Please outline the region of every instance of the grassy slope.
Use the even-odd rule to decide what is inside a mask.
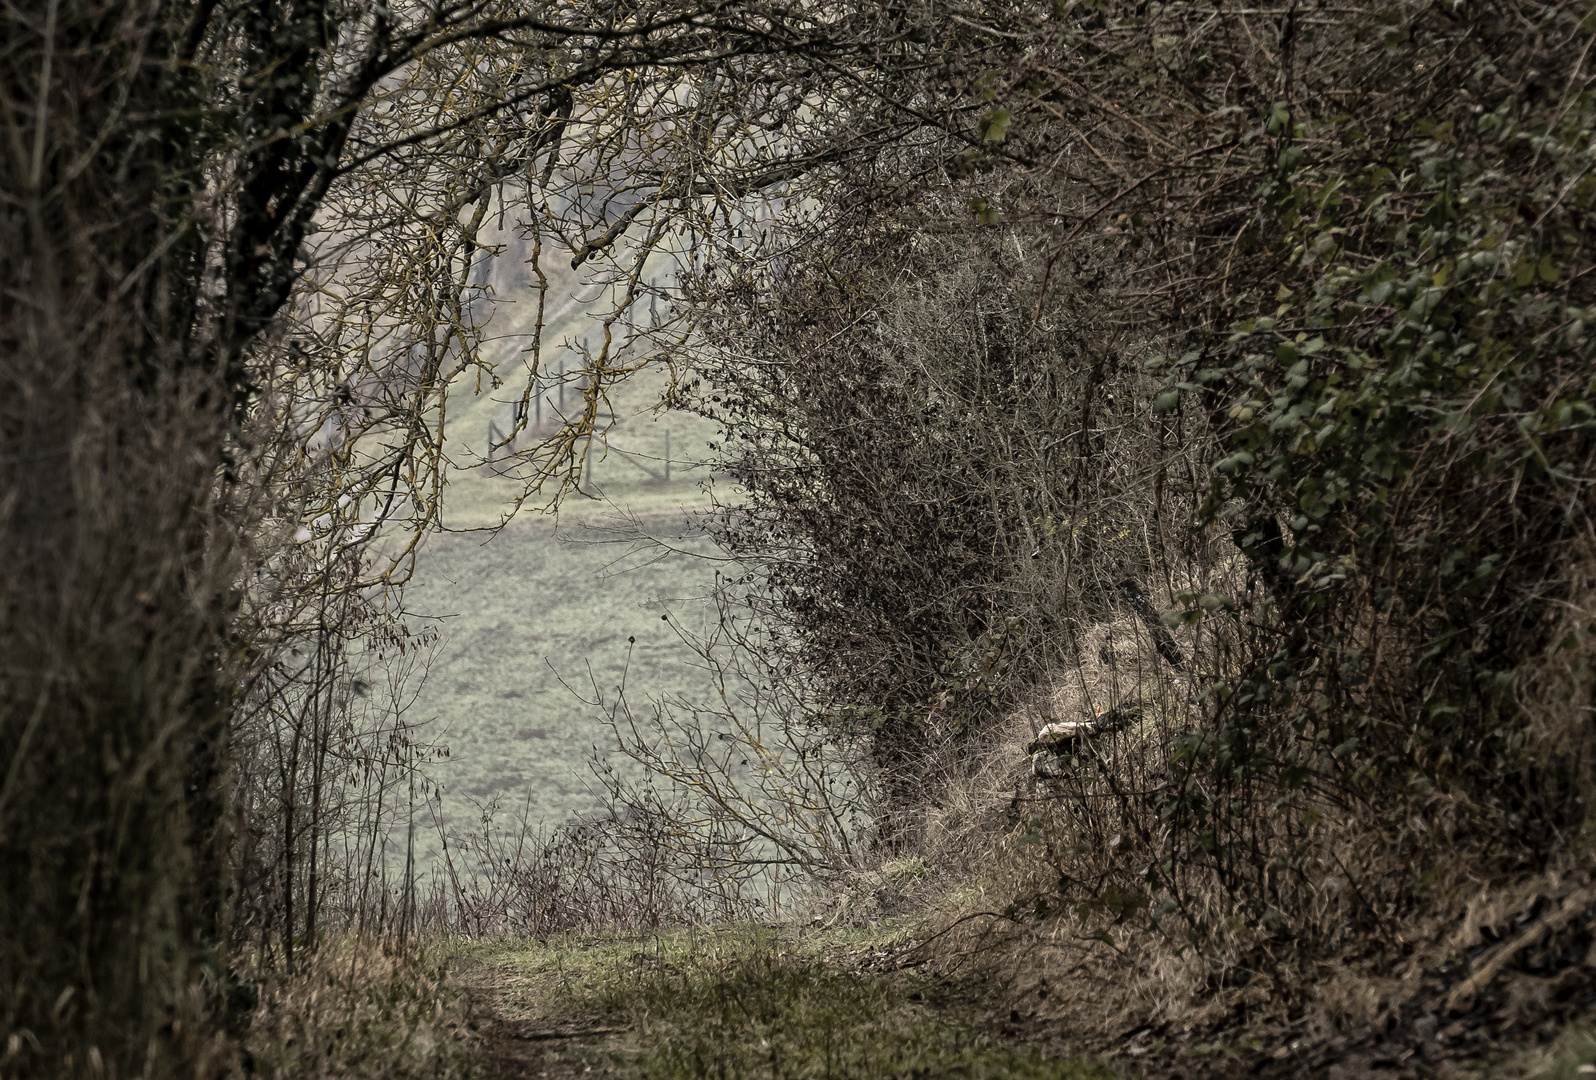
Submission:
[[[501,530],[444,532],[428,537],[404,601],[414,616],[440,620],[445,639],[411,716],[436,719],[432,730],[451,750],[451,758],[431,771],[444,788],[446,811],[457,824],[475,819],[475,806],[497,799],[513,814],[526,807],[533,823],[556,824],[595,805],[587,786],[587,755],[607,742],[600,711],[577,697],[592,698],[594,682],[611,696],[624,671],[634,709],[664,694],[701,698],[711,692],[710,682],[660,615],[667,607],[690,629],[700,619],[717,564],[693,556],[712,553],[712,545],[689,529],[691,515],[708,507],[709,471],[699,464],[715,426],[682,414],[656,414],[665,383],[663,375],[650,370],[617,387],[610,397],[616,420],[606,436],[608,445],[640,456],[658,473],[670,445],[671,483],[660,483],[616,453],[606,458],[599,447],[582,493],[567,498],[557,518],[525,510]],[[492,325],[506,386],[496,391],[473,383],[456,387],[450,406],[450,440],[456,460],[467,461],[486,444],[488,425],[518,392],[516,338],[534,311],[522,296],[497,305]],[[485,530],[497,525],[521,487],[512,479],[479,468],[450,471],[443,514],[449,530]],[[562,342],[575,342],[593,330],[585,307],[551,301],[551,311],[564,311],[546,330],[545,370],[558,370]],[[629,546],[597,526],[616,521],[620,510],[638,517],[646,533],[682,549],[657,560],[625,557]]]
[[[700,696],[710,691],[707,678],[687,663],[692,657],[660,615],[667,607],[691,626],[704,608],[702,596],[712,581],[713,565],[683,554],[627,570],[609,565],[621,551],[582,540],[582,530],[545,521],[514,522],[496,534],[442,534],[431,538],[406,600],[413,613],[442,620],[445,643],[417,702],[419,715],[437,717],[452,759],[436,773],[459,812],[459,800],[503,799],[516,807],[529,793],[533,821],[557,822],[592,804],[584,789],[586,755],[606,737],[601,711],[579,699],[576,690],[591,698],[593,682],[611,696],[625,669],[629,697],[635,708],[665,691]],[[708,551],[706,540],[687,540],[689,550]]]
[[[497,1020],[487,1028],[485,1048],[491,1076],[574,1076],[590,1074],[667,1080],[729,1076],[751,1080],[952,1076],[1109,1080],[1117,1074],[1100,1064],[1062,1055],[1054,1047],[1005,1039],[991,1024],[971,1023],[958,1005],[970,992],[956,981],[916,974],[911,941],[888,930],[812,933],[748,926],[666,932],[647,937],[477,945],[465,956],[466,979]]]

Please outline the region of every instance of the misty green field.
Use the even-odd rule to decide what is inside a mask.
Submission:
[[[627,696],[634,710],[649,711],[649,701],[666,694],[700,699],[711,692],[710,682],[662,614],[691,629],[700,623],[720,560],[694,521],[708,508],[712,477],[698,461],[715,426],[682,414],[655,415],[663,381],[645,374],[613,393],[615,419],[582,478],[581,490],[566,496],[555,515],[525,509],[501,528],[492,529],[521,487],[514,478],[480,468],[450,472],[444,503],[445,530],[428,536],[403,599],[410,623],[437,625],[443,640],[409,717],[431,722],[429,735],[449,747],[450,757],[427,770],[442,787],[444,811],[455,828],[477,819],[478,809],[499,802],[504,825],[525,810],[533,824],[555,825],[595,807],[588,760],[610,744],[601,709],[591,704],[597,687],[611,702],[625,671]],[[508,390],[469,397],[457,408],[453,438],[468,444],[486,439],[487,426],[511,398]],[[669,484],[634,463],[642,459],[658,476],[671,461]]]
[[[438,534],[429,539],[405,599],[414,619],[436,619],[443,630],[443,643],[413,710],[419,718],[436,717],[434,735],[450,747],[450,760],[433,768],[451,818],[496,799],[516,812],[527,799],[533,821],[553,824],[594,806],[586,761],[595,748],[608,743],[601,710],[590,704],[595,684],[610,698],[626,670],[627,694],[635,709],[664,693],[700,696],[710,689],[706,675],[690,664],[691,655],[661,616],[667,610],[688,627],[700,620],[716,564],[693,556],[713,552],[707,540],[689,535],[677,543],[688,552],[655,559],[624,558],[628,545],[604,544],[584,523],[566,518],[557,527],[551,519],[516,520],[495,534]],[[657,511],[645,519],[660,537],[685,533],[686,514]]]
[[[595,807],[588,761],[610,744],[601,709],[591,704],[596,685],[611,702],[624,670],[631,707],[645,713],[660,695],[703,698],[711,685],[662,614],[691,629],[701,620],[719,561],[693,520],[709,508],[712,478],[702,461],[718,427],[690,415],[658,409],[668,385],[664,372],[649,369],[607,388],[603,435],[583,462],[578,487],[561,501],[557,515],[538,512],[536,497],[502,528],[496,528],[523,488],[512,461],[448,471],[442,511],[445,530],[427,536],[403,596],[407,623],[438,627],[441,645],[407,719],[428,723],[426,737],[449,747],[449,759],[428,765],[427,772],[442,788],[444,811],[452,827],[470,827],[480,808],[499,803],[501,825],[511,825],[524,807],[532,824],[555,825]],[[492,268],[495,295],[485,355],[504,384],[496,389],[468,374],[451,390],[447,444],[453,461],[476,464],[513,424],[511,409],[526,389],[525,335],[537,309],[525,281],[518,240],[504,235],[507,252]],[[576,276],[556,275],[540,366],[545,378],[581,367],[583,350],[595,347],[606,293]],[[576,408],[575,386],[545,392],[542,418],[549,423],[554,408]],[[637,546],[646,537],[668,543],[673,554]],[[630,522],[630,540],[614,528],[625,516]],[[515,444],[524,449],[537,441],[530,430]]]

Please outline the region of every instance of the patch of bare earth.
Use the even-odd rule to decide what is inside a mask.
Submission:
[[[597,1017],[542,1016],[516,1003],[517,975],[503,967],[481,963],[460,974],[459,980],[474,1002],[482,1048],[483,1077],[487,1080],[558,1080],[614,1075],[617,1062],[634,1054],[628,1038],[629,1029]]]

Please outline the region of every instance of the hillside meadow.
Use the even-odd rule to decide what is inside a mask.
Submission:
[[[624,386],[614,399],[615,422],[584,471],[580,487],[552,514],[528,508],[504,520],[521,485],[484,467],[451,471],[445,494],[443,528],[430,534],[419,549],[412,578],[402,593],[407,620],[439,629],[439,645],[408,715],[427,725],[426,736],[449,747],[449,757],[430,766],[451,824],[471,824],[484,809],[497,805],[504,825],[556,826],[597,806],[588,766],[595,753],[607,757],[611,737],[594,691],[612,703],[622,682],[634,710],[665,696],[701,700],[714,690],[673,625],[692,631],[706,618],[708,594],[725,559],[699,527],[716,479],[702,462],[713,425],[679,414],[655,416],[660,380],[640,379]],[[506,408],[501,394],[483,393],[467,397],[456,422],[464,440],[486,435],[487,425]],[[668,439],[672,458],[668,483],[638,468],[623,452],[663,473]],[[578,313],[566,323],[579,335],[583,325]]]

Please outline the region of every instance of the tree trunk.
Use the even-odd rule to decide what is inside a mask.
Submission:
[[[215,336],[200,334],[208,224],[196,210],[207,141],[188,127],[199,91],[178,64],[206,6],[45,1],[7,9],[0,89],[10,137],[0,143],[0,277],[0,793],[0,1030],[30,1032],[8,1076],[92,1072],[102,1060],[122,1076],[164,1072],[200,1053],[198,979],[213,957],[225,911],[222,868],[229,701],[226,646],[236,572],[232,531],[219,506],[234,398]]]

